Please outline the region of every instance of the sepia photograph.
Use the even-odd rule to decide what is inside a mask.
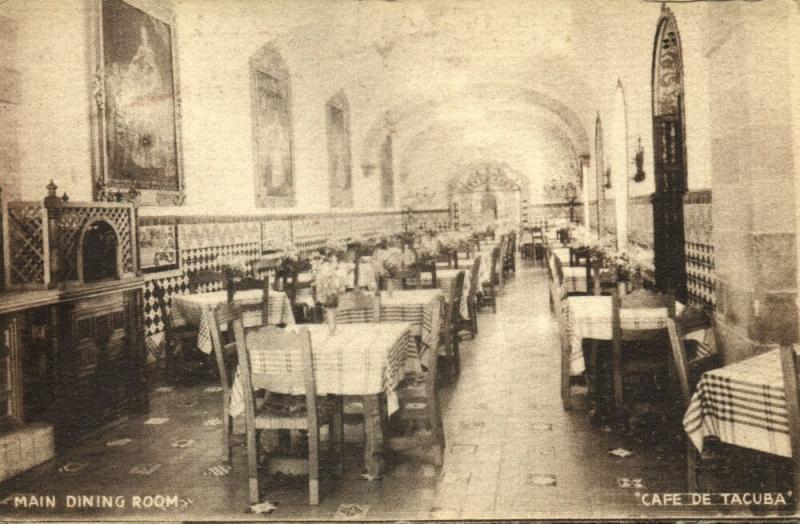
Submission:
[[[800,511],[800,77],[800,0],[0,0],[0,522],[409,521],[793,521]]]

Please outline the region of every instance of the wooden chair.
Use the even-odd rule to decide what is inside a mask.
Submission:
[[[479,278],[481,258],[480,256],[476,256],[473,262],[471,269],[467,305],[469,319],[462,319],[461,325],[461,329],[469,331],[473,340],[477,335],[478,331],[477,316],[477,293],[480,282]]]
[[[442,420],[437,378],[439,354],[438,346],[440,337],[436,336],[434,340],[434,346],[422,355],[422,373],[409,375],[401,382],[396,390],[399,404],[399,411],[392,417],[408,423],[403,436],[390,438],[386,445],[391,449],[406,449],[415,445],[434,448],[434,464],[441,467],[446,443]],[[441,333],[441,304],[437,309],[437,314],[433,315],[431,328],[433,333]],[[422,439],[417,438],[412,433],[417,423],[427,425],[429,430]]]
[[[792,455],[793,479],[792,485],[796,501],[800,492],[800,386],[798,358],[793,345],[783,345],[780,349],[787,413],[789,424],[789,433]]]
[[[269,307],[270,285],[269,280],[265,274],[264,278],[248,277],[243,277],[236,279],[231,279],[229,283],[230,296],[229,300],[235,296],[236,292],[248,290],[259,289],[263,291],[263,300],[261,303],[261,325],[267,325],[269,320]]]
[[[502,287],[505,279],[505,262],[507,254],[508,246],[508,236],[503,233],[500,238],[499,246],[500,250],[498,262],[498,269],[497,273],[498,279],[498,286]]]
[[[460,327],[460,307],[463,290],[465,273],[463,270],[458,272],[452,283],[445,308],[445,316],[443,321],[443,325],[445,356],[449,363],[453,377],[458,378],[460,371],[459,338],[458,334]]]
[[[320,426],[328,424],[330,435],[329,443],[338,457],[337,471],[341,468],[341,449],[343,434],[342,399],[318,398],[313,367],[313,357],[310,333],[307,328],[285,329],[266,326],[245,333],[240,317],[232,321],[239,359],[239,372],[244,394],[248,457],[249,495],[250,503],[258,503],[260,495],[258,472],[258,433],[263,430],[300,430],[308,432],[309,504],[319,505]],[[276,367],[268,371],[252,366],[256,359],[286,359],[288,355],[291,363],[280,370]],[[288,394],[274,397],[270,395],[257,410],[254,393],[259,390],[279,389]]]
[[[503,262],[503,270],[507,273],[515,273],[516,269],[516,231],[511,231],[506,237],[506,244]]]
[[[568,295],[566,288],[562,285],[550,285],[551,300],[558,325],[561,361],[560,376],[562,405],[565,410],[571,409],[571,377],[570,373],[571,365],[571,349],[569,335],[569,318]]]
[[[166,289],[159,284],[157,280],[153,280],[153,295],[159,307],[161,319],[164,327],[164,357],[168,382],[177,382],[185,371],[180,364],[196,351],[198,330],[196,326],[183,325],[177,326],[173,324]]]
[[[703,331],[713,333],[713,318],[707,313],[695,308],[687,307],[683,314],[678,319],[668,318],[667,323],[673,362],[683,408],[680,412],[684,413],[688,407],[697,384],[703,372],[719,367],[720,363],[716,351],[707,351],[698,344],[686,337],[696,332]],[[691,491],[698,491],[700,487],[698,480],[701,472],[718,467],[717,460],[709,455],[703,456],[695,447],[691,440],[686,438],[687,452],[687,489]]]
[[[492,251],[491,258],[491,267],[489,281],[481,283],[482,287],[482,294],[477,304],[478,309],[485,306],[491,306],[493,314],[497,312],[496,303],[496,285],[498,278],[498,274],[497,267],[500,256],[500,251],[499,247],[495,247]]]
[[[611,297],[612,301],[612,326],[611,371],[614,413],[618,421],[623,420],[624,406],[624,375],[643,374],[653,375],[668,370],[669,344],[669,335],[666,327],[654,329],[647,327],[622,327],[620,318],[623,305],[618,287],[614,286]],[[673,294],[669,294],[661,307],[666,307],[668,317],[675,317],[675,300]],[[649,307],[659,307],[661,304],[635,304],[639,298],[629,295],[628,307],[639,305]]]

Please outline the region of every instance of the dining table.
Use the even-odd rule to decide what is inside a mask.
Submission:
[[[683,425],[687,435],[697,449],[702,451],[705,437],[715,437],[724,443],[788,458],[792,457],[783,373],[779,348],[775,348],[758,355],[706,372],[700,378],[683,419]],[[793,350],[798,353],[796,345]]]
[[[417,349],[412,336],[412,325],[408,322],[375,322],[371,323],[337,324],[333,333],[327,324],[312,324],[302,325],[310,331],[317,394],[356,398],[363,403],[366,439],[364,454],[365,476],[371,480],[380,476],[383,435],[383,413],[391,414],[398,406],[395,390],[406,374],[405,361],[409,353]],[[286,383],[292,375],[291,369],[302,365],[302,356],[297,348],[270,348],[248,347],[252,372],[266,374],[274,378],[272,393],[294,394],[305,386]],[[244,412],[243,388],[237,368],[231,390],[230,413],[234,417]],[[382,405],[384,394],[387,402],[386,410]]]
[[[228,298],[226,290],[176,295],[172,298],[172,304],[170,311],[172,325],[176,327],[186,325],[198,327],[197,347],[203,352],[209,354],[213,351],[209,327],[213,319],[208,318],[209,305],[213,307],[227,302]],[[284,324],[289,325],[295,323],[290,301],[284,292],[269,290],[268,320],[270,324]],[[263,300],[263,290],[259,289],[238,290],[234,295],[234,302],[243,305],[255,304]],[[252,311],[247,313],[243,319],[244,324],[249,327],[261,323],[261,317],[259,312]],[[222,331],[228,326],[221,326]]]

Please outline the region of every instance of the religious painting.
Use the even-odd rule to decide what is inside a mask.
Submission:
[[[154,272],[178,268],[178,253],[177,226],[173,224],[158,224],[156,225],[142,225],[138,227],[140,266],[143,272]]]
[[[285,82],[262,71],[254,71],[256,105],[254,119],[254,126],[256,161],[257,193],[258,204],[262,206],[271,205],[290,204],[293,194],[292,149],[291,119],[289,109],[288,92]]]
[[[102,84],[103,89],[104,131],[105,177],[98,186],[131,189],[139,191],[167,191],[179,193],[181,189],[178,143],[175,75],[173,59],[172,31],[170,25],[120,0],[102,0],[102,37],[101,48],[103,73]]]
[[[350,153],[349,116],[347,101],[344,94],[340,92],[327,103],[327,125],[329,164],[329,183],[330,203],[331,207],[352,207],[353,203],[352,192],[352,174]]]

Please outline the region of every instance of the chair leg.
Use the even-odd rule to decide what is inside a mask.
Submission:
[[[223,413],[223,443],[224,461],[230,463],[232,458],[231,435],[232,426],[232,422],[231,418],[228,413],[226,408]]]
[[[698,451],[696,450],[692,441],[687,438],[687,492],[699,492],[699,487],[697,475],[698,458]]]
[[[248,466],[249,486],[249,496],[251,505],[259,502],[260,495],[259,491],[258,470],[258,460],[257,453],[258,451],[256,430],[250,426],[247,430]]]
[[[333,419],[330,429],[331,435],[331,439],[333,443],[333,450],[336,460],[335,473],[337,477],[342,475],[343,469],[343,459],[342,459],[344,435],[343,408],[344,403],[342,397],[336,397],[334,410]]]
[[[319,505],[319,447],[320,443],[319,434],[319,427],[315,428],[309,428],[308,435],[308,449],[309,455],[308,464],[309,486],[309,505]]]
[[[564,348],[562,343],[561,356],[561,393],[563,408],[565,410],[571,410],[570,385],[570,362],[569,353],[566,348]]]

